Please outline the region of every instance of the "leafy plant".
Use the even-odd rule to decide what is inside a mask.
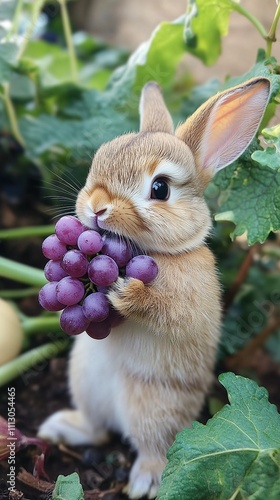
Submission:
[[[55,487],[52,494],[52,500],[83,500],[84,498],[82,487],[80,483],[79,477],[77,473],[73,473],[67,476],[59,475],[56,482]]]
[[[138,129],[138,107],[140,91],[147,81],[156,80],[162,86],[165,98],[176,123],[185,120],[195,109],[216,92],[241,83],[254,76],[264,76],[270,79],[272,89],[269,104],[258,135],[241,158],[215,176],[205,194],[215,222],[210,244],[217,257],[224,293],[224,323],[219,358],[220,368],[242,370],[258,346],[264,345],[276,361],[280,359],[279,267],[280,193],[280,125],[270,125],[280,100],[279,61],[271,56],[280,14],[279,1],[269,31],[240,2],[232,0],[189,0],[186,14],[175,21],[161,23],[148,40],[129,57],[124,51],[108,46],[85,33],[72,33],[65,0],[54,2],[57,20],[48,11],[48,3],[41,0],[34,2],[10,0],[0,4],[0,20],[10,21],[0,25],[0,143],[4,157],[0,179],[23,179],[37,172],[41,185],[40,199],[45,204],[45,191],[58,195],[59,201],[54,202],[56,213],[60,210],[72,211],[77,191],[84,181],[92,156],[101,144],[122,133]],[[165,471],[159,498],[225,499],[262,498],[268,494],[272,500],[280,497],[279,474],[279,416],[273,406],[268,403],[266,392],[252,381],[224,373],[220,379],[228,391],[231,405],[225,407],[204,426],[197,423],[180,433],[169,452],[169,462]],[[222,82],[215,80],[197,86],[189,69],[178,71],[178,66],[185,52],[189,52],[207,65],[214,64],[221,52],[222,38],[228,33],[230,15],[234,11],[245,17],[259,31],[262,48],[256,51],[256,63],[243,75],[233,75]],[[43,314],[36,318],[27,318],[20,314],[25,336],[24,351],[19,357],[0,367],[0,384],[4,384],[43,358],[54,355],[68,347],[59,340],[32,348],[32,334],[50,329],[59,332],[57,314]],[[13,300],[36,293],[45,280],[42,272],[0,256],[0,277],[20,283],[18,288],[0,291],[0,297]],[[52,232],[52,226],[0,229],[0,238],[5,241],[37,236],[43,237]],[[42,14],[48,17],[44,27],[38,34],[37,21]],[[61,485],[59,480],[53,498],[63,498]],[[21,28],[22,19],[27,21],[27,28]],[[83,494],[77,486],[78,498]],[[64,207],[57,205],[65,199]],[[48,40],[50,32],[55,40]]]
[[[205,426],[197,422],[193,423],[192,429],[187,428],[178,434],[168,453],[168,463],[163,474],[158,500],[184,500],[188,498],[195,500],[199,500],[203,498],[224,500],[253,498],[257,500],[261,500],[268,495],[271,500],[276,500],[280,494],[280,477],[279,473],[280,461],[280,416],[275,406],[269,403],[267,391],[251,380],[237,376],[232,373],[225,373],[218,378],[223,386],[227,389],[230,405],[225,405]]]

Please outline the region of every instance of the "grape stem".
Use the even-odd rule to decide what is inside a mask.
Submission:
[[[59,340],[54,342],[48,343],[38,347],[32,349],[24,353],[0,367],[0,386],[4,385],[15,378],[24,374],[28,370],[35,366],[35,365],[40,364],[38,371],[42,370],[42,363],[51,358],[56,356],[67,348],[69,344],[69,342],[66,337],[64,340]]]
[[[14,280],[29,285],[41,287],[47,283],[47,281],[42,270],[23,264],[14,261],[0,256],[0,276],[6,278]]]

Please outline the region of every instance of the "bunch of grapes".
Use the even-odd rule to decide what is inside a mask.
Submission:
[[[156,262],[150,257],[146,255],[133,255],[131,248],[126,241],[115,236],[102,235],[97,231],[86,228],[75,216],[64,216],[56,223],[55,234],[50,235],[43,241],[42,250],[45,257],[49,259],[44,269],[45,275],[49,283],[43,286],[39,293],[39,301],[41,306],[49,311],[62,311],[60,318],[60,324],[63,331],[70,335],[76,335],[86,331],[91,338],[102,339],[108,336],[112,327],[120,323],[122,319],[121,315],[113,309],[108,300],[106,294],[110,286],[117,280],[118,276],[125,276],[139,279],[145,283],[149,283],[156,277],[158,270]]]

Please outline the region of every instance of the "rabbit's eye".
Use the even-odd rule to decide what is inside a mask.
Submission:
[[[163,178],[157,178],[157,179],[153,181],[152,185],[151,194],[151,198],[154,199],[162,200],[166,200],[169,198],[170,190],[167,180]]]

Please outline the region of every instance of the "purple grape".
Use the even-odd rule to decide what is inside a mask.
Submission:
[[[55,234],[52,234],[45,239],[42,244],[42,250],[43,254],[46,258],[51,259],[57,261],[57,260],[61,260],[64,255],[67,251],[67,248],[65,244],[61,242]]]
[[[110,257],[106,255],[99,255],[94,257],[90,263],[88,267],[88,274],[89,278],[92,282],[98,286],[105,286],[105,287],[110,285],[117,279],[119,274],[119,270],[117,265],[115,261]]]
[[[110,322],[112,328],[117,326],[123,322],[124,318],[120,313],[111,306],[110,305],[110,310],[109,312],[108,319]]]
[[[39,294],[38,299],[41,306],[45,309],[49,311],[58,311],[63,309],[64,305],[58,300],[56,292],[56,287],[58,283],[56,282],[50,282],[43,286],[39,292]]]
[[[80,235],[85,229],[83,225],[76,217],[72,216],[64,216],[58,220],[55,226],[55,230],[56,234],[60,241],[68,245],[72,245],[73,246],[77,244],[77,240]]]
[[[109,311],[110,310],[109,303],[107,297],[103,293],[99,292],[95,292],[87,296],[84,301],[82,307],[84,316],[92,322],[100,322],[104,320],[108,317]]]
[[[125,240],[121,239],[118,237],[106,236],[104,239],[104,244],[102,248],[102,253],[111,257],[117,264],[120,268],[126,265],[132,257],[132,250],[128,245]]]
[[[91,230],[85,230],[79,237],[77,243],[78,247],[84,254],[91,255],[98,253],[101,249],[103,245],[103,241],[101,236],[97,231]]]
[[[51,282],[54,281],[58,282],[59,281],[63,278],[67,276],[67,274],[61,266],[61,261],[59,261],[49,260],[45,266],[44,269],[44,273],[47,280]]]
[[[96,286],[96,288],[98,292],[102,292],[105,296],[107,294],[110,288],[109,286]]]
[[[104,339],[110,334],[111,328],[110,320],[106,319],[104,321],[97,323],[90,323],[88,327],[86,329],[86,333],[91,337],[95,339]]]
[[[146,255],[139,255],[132,258],[129,262],[126,267],[126,276],[134,278],[141,280],[145,284],[149,283],[158,275],[158,266],[153,258]]]
[[[57,283],[56,289],[57,299],[63,304],[67,306],[74,305],[79,303],[83,297],[84,293],[84,284],[77,279],[70,277],[65,277]]]
[[[80,277],[85,275],[87,271],[88,265],[88,261],[85,255],[79,250],[74,249],[68,251],[64,256],[62,260],[61,265],[64,270],[69,275],[74,278]]]
[[[78,305],[72,305],[66,307],[61,314],[60,319],[60,325],[63,331],[69,335],[76,335],[81,333],[87,329],[90,323],[83,313],[82,306]]]

